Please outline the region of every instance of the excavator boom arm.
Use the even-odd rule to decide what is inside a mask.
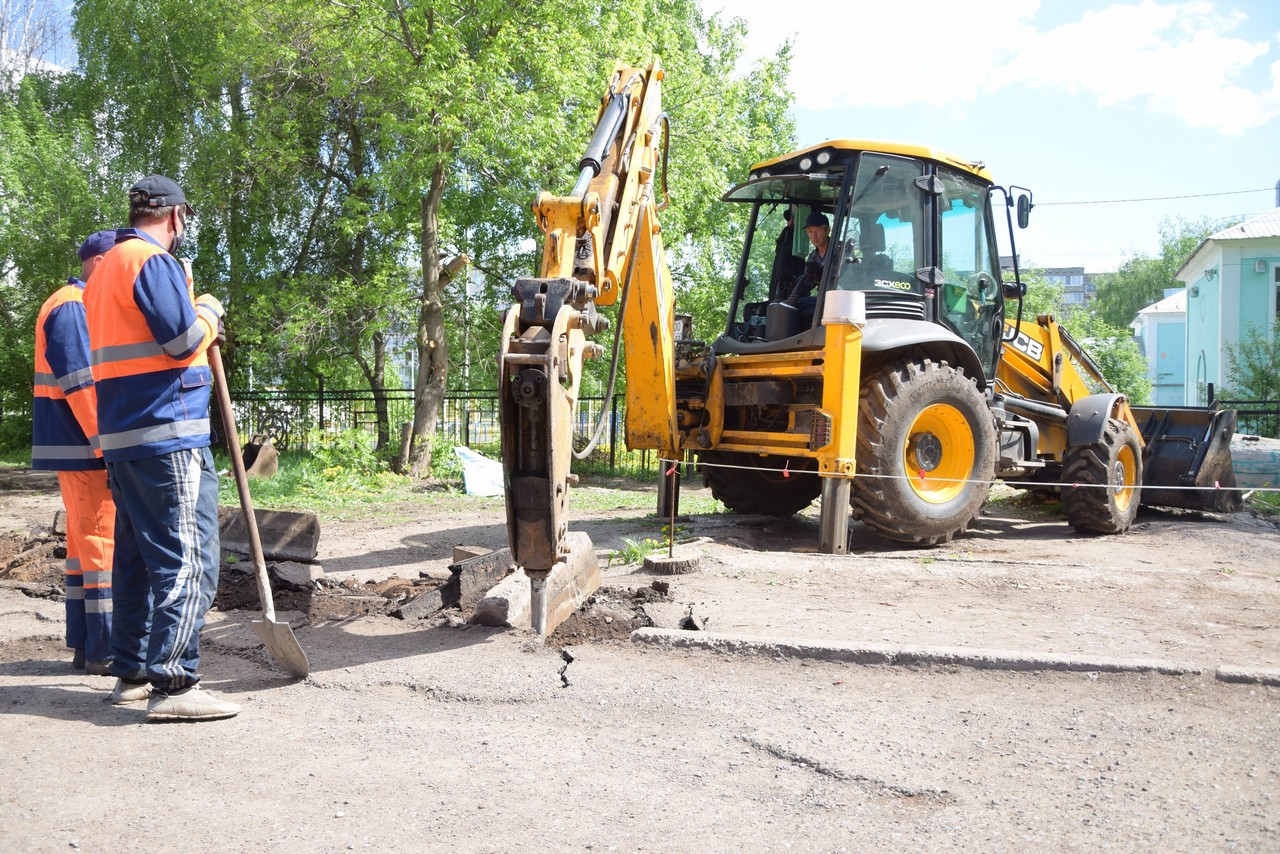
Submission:
[[[517,302],[506,314],[500,355],[500,409],[509,539],[514,559],[535,581],[567,557],[567,501],[571,482],[572,441],[584,359],[602,354],[603,348],[587,340],[609,326],[596,307],[619,304],[620,330],[627,347],[627,440],[632,447],[675,448],[675,422],[673,346],[674,299],[656,214],[660,207],[656,180],[667,121],[661,109],[662,69],[656,61],[645,68],[617,64],[609,83],[573,191],[567,196],[540,193],[532,208],[544,239],[540,278],[517,279],[512,291]]]

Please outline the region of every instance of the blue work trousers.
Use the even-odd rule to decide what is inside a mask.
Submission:
[[[112,629],[113,675],[136,681],[149,680],[158,692],[172,693],[199,682],[199,634],[217,590],[220,556],[217,510],[217,476],[209,448],[180,450],[154,457],[106,464],[117,511],[113,571],[114,620]]]

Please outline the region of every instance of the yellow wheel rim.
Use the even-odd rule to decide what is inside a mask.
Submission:
[[[1127,511],[1134,497],[1136,476],[1136,459],[1132,447],[1128,444],[1124,444],[1120,449],[1113,464],[1109,480],[1117,509],[1122,512]]]
[[[903,464],[913,491],[925,502],[940,504],[952,500],[965,491],[974,466],[975,446],[973,432],[963,413],[952,405],[934,404],[922,410],[911,424],[903,451]]]

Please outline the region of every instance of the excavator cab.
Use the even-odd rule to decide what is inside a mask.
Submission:
[[[981,165],[958,161],[919,147],[840,141],[761,165],[748,180],[725,193],[725,202],[752,204],[747,239],[738,270],[728,324],[715,350],[722,353],[767,352],[818,344],[829,292],[861,291],[869,325],[910,321],[946,327],[952,350],[968,352],[963,363],[983,385],[994,376],[1000,349],[1004,305],[989,194],[992,184]],[[819,270],[804,263],[812,248],[804,232],[792,226],[816,211],[832,219],[829,250]],[[898,335],[882,336],[887,346],[898,347]],[[796,298],[798,282],[804,297]]]

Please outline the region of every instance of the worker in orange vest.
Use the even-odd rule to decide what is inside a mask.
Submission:
[[[83,279],[72,277],[45,301],[36,321],[32,469],[56,471],[66,512],[67,554],[65,575],[66,643],[73,651],[73,667],[93,675],[109,675],[111,660],[113,530],[115,511],[98,442],[97,401],[90,368],[90,351],[83,297],[85,282],[117,239],[114,229],[92,233],[79,248]]]
[[[217,477],[210,448],[210,396],[212,377],[205,350],[221,336],[222,305],[207,293],[195,299],[185,270],[177,255],[193,211],[179,185],[167,177],[151,174],[129,189],[130,228],[119,230],[115,247],[104,257],[85,289],[93,377],[98,391],[100,443],[117,509],[114,568],[115,596],[111,672],[118,677],[111,699],[118,704],[147,700],[148,719],[216,719],[236,715],[240,707],[200,688],[199,634],[216,593],[220,559],[217,507]]]

